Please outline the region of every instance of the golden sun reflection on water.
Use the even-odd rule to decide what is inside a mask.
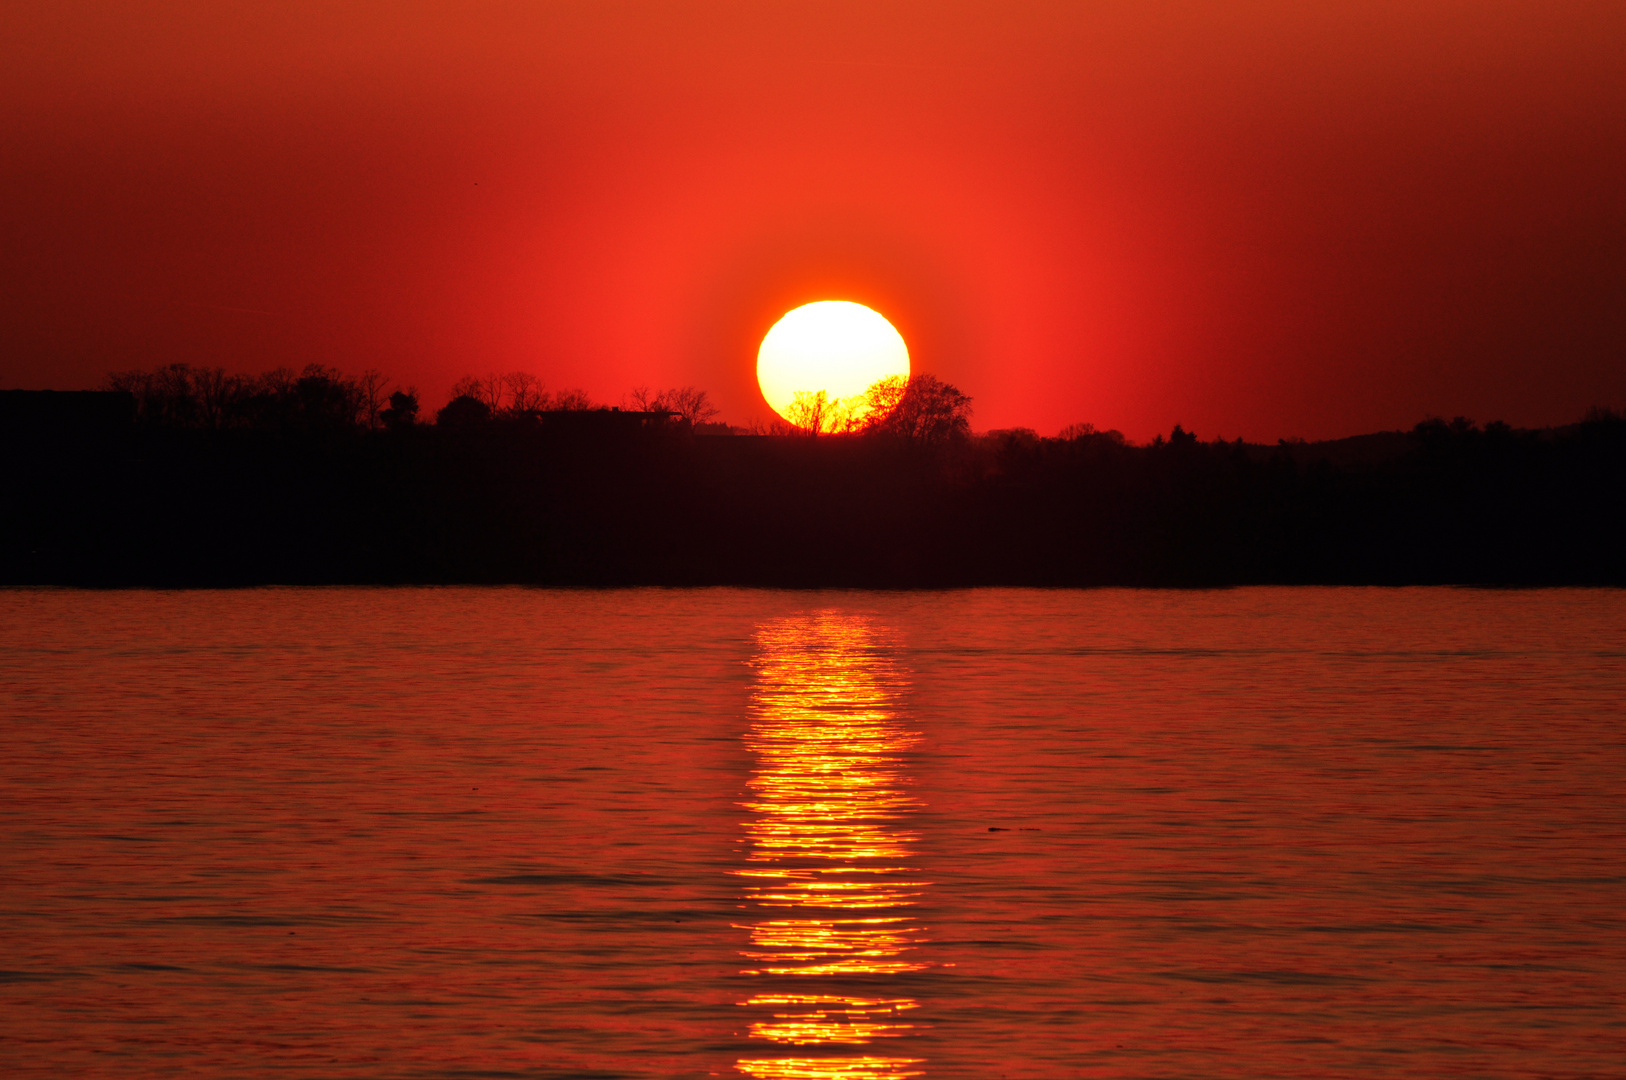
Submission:
[[[756,815],[744,825],[750,848],[747,867],[738,870],[744,897],[762,914],[739,928],[750,933],[745,975],[799,984],[797,991],[758,993],[740,1004],[755,1011],[749,1037],[788,1046],[846,1048],[907,1036],[917,1028],[901,1018],[919,1003],[912,998],[873,993],[801,993],[809,978],[833,980],[832,990],[925,969],[929,965],[909,955],[927,931],[908,911],[928,885],[908,863],[916,839],[905,819],[918,805],[908,790],[905,756],[919,738],[899,721],[896,708],[903,681],[862,617],[825,613],[770,622],[758,630],[752,725],[744,741],[757,759],[745,807]],[[736,1068],[761,1080],[901,1080],[924,1075],[921,1059],[864,1055],[740,1059]]]

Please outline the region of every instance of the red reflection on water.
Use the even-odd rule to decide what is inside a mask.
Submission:
[[[767,1060],[741,1060],[737,1066],[749,1075],[764,1080],[901,1080],[924,1075],[923,1071],[911,1067],[919,1062],[909,1059],[864,1056],[844,1058],[787,1058]]]
[[[1617,1076],[1626,1057],[1626,798],[1626,591],[1280,589],[1204,592],[1024,591],[819,595],[864,628],[840,645],[837,618],[797,619],[809,595],[753,592],[337,589],[177,593],[0,591],[0,1073],[12,1077],[323,1077],[510,1075],[884,1077],[928,1068],[934,1079],[1199,1076],[1216,1080]],[[812,746],[854,759],[839,777],[819,778]],[[759,637],[765,626],[812,643],[812,654]],[[752,699],[755,747],[733,728]],[[765,783],[740,800],[743,763]],[[928,959],[929,971],[881,970]]]
[[[756,760],[746,807],[758,815],[744,825],[751,847],[747,867],[735,872],[746,882],[742,895],[764,914],[739,928],[750,931],[747,976],[814,977],[892,976],[928,966],[909,955],[926,930],[907,912],[928,884],[907,863],[917,839],[904,820],[918,802],[909,792],[903,757],[918,739],[895,715],[900,674],[880,650],[869,625],[861,616],[827,612],[778,620],[758,630],[752,726],[745,739]],[[750,1038],[797,1046],[857,1046],[910,1034],[915,1026],[899,1018],[919,1004],[912,998],[798,992],[758,993],[740,1005],[773,1013],[750,1023]],[[866,1056],[751,1058],[738,1060],[737,1069],[764,1080],[895,1080],[922,1075],[920,1058]]]

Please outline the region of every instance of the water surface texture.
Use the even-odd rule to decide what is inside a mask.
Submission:
[[[333,589],[179,593],[0,591],[0,1070],[11,1076],[720,1077],[796,1080],[926,1077],[1597,1077],[1626,1071],[1626,592],[1437,590],[1009,591],[918,593]]]

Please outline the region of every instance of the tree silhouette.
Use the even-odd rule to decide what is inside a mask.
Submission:
[[[922,373],[907,377],[895,376],[880,380],[865,392],[862,430],[878,435],[899,438],[918,444],[938,444],[965,438],[970,433],[971,398],[953,386],[931,375]]]
[[[814,392],[806,391],[796,391],[786,413],[786,420],[803,434],[815,437],[827,430],[835,416],[837,401],[822,390]]]
[[[696,425],[707,422],[717,415],[720,410],[708,400],[708,393],[693,386],[687,386],[667,390],[657,399],[659,407],[675,413],[692,424]]]
[[[412,387],[404,391],[396,391],[390,395],[388,408],[381,411],[380,418],[387,429],[392,431],[411,426],[415,423],[419,408],[419,402],[416,388]]]
[[[373,424],[380,390],[387,381],[379,372],[370,372],[359,381],[322,365],[309,365],[300,373],[281,367],[254,377],[228,374],[221,368],[197,368],[184,364],[172,364],[150,372],[128,371],[109,375],[105,388],[130,393],[135,400],[138,424],[166,428],[285,430],[296,428],[328,429]]]
[[[1102,441],[1117,445],[1123,445],[1127,442],[1122,432],[1115,429],[1100,432],[1092,423],[1075,423],[1067,425],[1061,429],[1057,437],[1059,441],[1067,442]]]
[[[668,412],[673,413],[695,425],[707,422],[717,415],[720,410],[710,402],[706,391],[690,386],[668,389],[652,393],[645,385],[633,388],[625,397],[626,404],[637,411],[646,412]]]
[[[507,394],[507,413],[518,416],[547,408],[548,397],[541,380],[529,372],[511,372],[502,377]]]
[[[388,379],[379,369],[367,369],[357,382],[363,404],[364,424],[369,430],[375,430],[380,422],[380,413],[385,405],[384,389],[389,383]]]
[[[449,403],[437,412],[436,419],[437,426],[452,430],[465,430],[485,424],[492,418],[492,411],[485,401],[473,394],[466,393],[453,398]]]
[[[485,405],[488,414],[495,414],[500,408],[505,395],[501,377],[493,373],[485,377],[466,375],[456,381],[451,390],[452,400],[467,397]]]
[[[137,370],[111,373],[104,382],[105,389],[129,393],[135,399],[137,422],[157,427],[190,427],[203,426],[205,413],[192,367],[185,364],[172,364],[149,372]]]
[[[599,404],[592,400],[586,391],[579,388],[557,392],[550,401],[549,407],[556,411],[590,411],[602,408]]]
[[[518,371],[506,373],[490,373],[484,376],[465,375],[452,386],[452,398],[469,397],[484,404],[492,418],[518,418],[544,411],[586,411],[602,408],[582,389],[563,390],[551,395],[546,390],[542,380],[529,372]]]
[[[292,396],[286,401],[291,407],[291,422],[298,427],[328,429],[356,426],[362,419],[362,413],[365,407],[363,391],[359,385],[339,372],[321,365],[308,365],[294,382]]]
[[[910,384],[910,377],[906,375],[893,375],[874,382],[863,394],[862,411],[865,427],[873,427],[880,424],[898,408]]]
[[[930,375],[880,381],[858,399],[859,412],[816,392],[802,396],[798,429],[777,419],[758,434],[803,434],[801,441],[685,439],[686,425],[606,412],[521,419],[524,404],[543,399],[540,383],[506,379],[499,418],[474,394],[457,394],[432,425],[419,425],[417,391],[397,389],[376,416],[388,432],[370,432],[368,383],[321,366],[237,376],[218,369],[174,365],[110,376],[111,395],[0,391],[0,440],[12,472],[0,501],[0,582],[203,584],[340,581],[527,581],[552,584],[1199,585],[1277,582],[1626,584],[1626,419],[1600,408],[1580,423],[1538,432],[1448,418],[1351,439],[1271,445],[1201,440],[1181,424],[1146,445],[1079,423],[1048,439],[1020,427],[967,438],[971,399]],[[547,399],[591,406],[579,390]]]

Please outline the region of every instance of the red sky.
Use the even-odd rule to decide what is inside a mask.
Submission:
[[[1626,5],[1604,2],[1030,3],[765,3],[307,3],[85,4],[8,0],[0,27],[0,386],[89,388],[108,370],[183,360],[244,371],[315,362],[385,370],[438,404],[459,374],[521,368],[612,402],[633,385],[700,384],[736,423],[768,415],[754,384],[755,345],[781,312],[806,300],[846,297],[876,306],[900,327],[918,364],[974,396],[977,428],[1092,422],[1142,439],[1179,421],[1204,437],[1328,437],[1409,425],[1431,413],[1539,424],[1571,421],[1592,404],[1626,406]]]

